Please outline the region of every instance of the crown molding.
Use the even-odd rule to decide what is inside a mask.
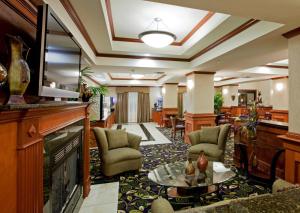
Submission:
[[[292,38],[296,36],[300,35],[300,27],[296,28],[281,35],[284,37],[288,39]]]
[[[71,18],[80,31],[94,53],[97,57],[119,58],[134,59],[145,59],[158,60],[171,61],[186,62],[190,62],[200,56],[204,54],[223,43],[231,38],[247,29],[255,24],[259,22],[259,20],[253,19],[251,19],[247,21],[246,22],[227,34],[222,37],[197,53],[189,58],[175,58],[171,57],[147,56],[128,55],[122,54],[118,54],[102,53],[98,52],[88,33],[79,17],[74,8],[70,2],[70,0],[60,0],[60,1]],[[203,26],[201,25],[199,21],[198,26],[199,27]],[[211,17],[214,14],[210,14]]]
[[[185,75],[186,77],[193,74],[197,75],[198,74],[213,75],[216,73],[214,72],[200,71],[193,71],[189,73],[188,73]]]

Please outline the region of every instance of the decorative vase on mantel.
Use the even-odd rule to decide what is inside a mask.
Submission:
[[[199,156],[197,162],[197,166],[200,172],[203,173],[205,172],[208,165],[208,161],[206,157],[204,152],[202,151]]]
[[[28,65],[26,61],[24,60],[22,55],[24,42],[23,41],[20,37],[16,36],[9,36],[11,51],[11,61],[8,74],[8,79],[10,95],[9,99],[8,104],[24,104],[26,103],[23,96],[27,88],[30,81],[30,70]]]

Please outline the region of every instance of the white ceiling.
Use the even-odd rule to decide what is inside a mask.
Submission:
[[[83,48],[93,68],[96,78],[103,83],[113,85],[130,85],[134,84],[145,85],[160,85],[166,82],[184,82],[186,73],[193,71],[215,71],[217,76],[225,78],[235,78],[235,82],[244,81],[246,76],[248,80],[252,80],[277,76],[288,75],[288,69],[260,67],[267,64],[288,66],[288,62],[276,62],[287,59],[287,41],[281,34],[298,27],[300,16],[300,5],[299,1],[288,0],[284,2],[277,0],[257,1],[259,0],[237,2],[233,0],[222,1],[214,0],[203,0],[199,1],[189,0],[182,1],[176,0],[154,0],[150,1],[134,0],[110,0],[115,37],[128,38],[137,38],[138,34],[145,30],[153,18],[158,17],[162,18],[168,29],[178,37],[177,41],[181,41],[209,11],[216,13],[181,46],[172,45],[166,48],[158,49],[151,48],[142,43],[114,40],[110,27],[106,0],[91,0],[87,1],[77,0],[69,0],[84,26],[98,53],[149,57],[153,56],[189,59],[194,55],[228,34],[252,18],[262,20],[190,61],[156,60],[149,58],[131,58],[109,57],[94,54],[91,48],[83,37],[81,32],[77,29],[62,5],[56,0],[47,0]],[[132,68],[136,71],[150,75],[163,71],[167,75],[160,80],[151,82],[140,80],[136,82],[111,80],[106,73],[116,73],[112,75],[130,75]],[[230,82],[222,81],[215,84],[225,84]]]

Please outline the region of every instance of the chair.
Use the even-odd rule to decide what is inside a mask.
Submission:
[[[180,131],[181,133],[181,138],[183,135],[184,130],[185,132],[185,126],[183,124],[179,124],[178,121],[179,120],[175,117],[171,116],[170,118],[171,122],[171,127],[172,125],[171,132],[171,138],[175,139],[175,138],[177,131]]]
[[[224,124],[224,125],[213,127],[202,127],[202,129],[197,131],[191,132],[188,136],[192,145],[188,150],[188,157],[194,159],[192,160],[197,160],[197,159],[202,151],[204,152],[208,160],[224,162],[224,155],[225,151],[226,143],[230,130],[230,124]]]
[[[106,176],[112,176],[126,171],[130,171],[139,170],[142,166],[142,159],[143,155],[139,150],[140,143],[142,138],[139,136],[129,133],[127,133],[123,130],[112,130],[95,127],[93,130],[96,140],[99,152],[99,156],[101,163],[101,167],[102,173]]]

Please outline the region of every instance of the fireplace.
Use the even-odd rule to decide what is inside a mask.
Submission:
[[[66,127],[46,136],[44,140],[44,213],[73,212],[82,197],[83,186],[83,159],[82,154],[83,132],[83,121],[78,122]]]

